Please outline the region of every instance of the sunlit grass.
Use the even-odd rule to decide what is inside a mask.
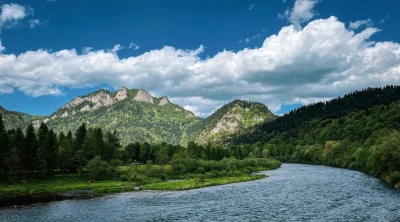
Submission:
[[[185,180],[172,181],[164,182],[149,184],[144,185],[143,188],[145,190],[186,190],[212,186],[221,185],[240,182],[250,181],[265,178],[266,176],[262,174],[258,174],[252,175],[244,174],[244,175],[228,177],[215,178],[211,178],[202,180],[200,178],[196,178]]]

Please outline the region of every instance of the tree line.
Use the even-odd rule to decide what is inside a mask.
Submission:
[[[3,120],[0,114],[0,176],[3,181],[43,177],[58,173],[75,173],[89,166],[101,166],[101,164],[119,165],[128,164],[143,164],[147,163],[163,165],[168,163],[173,159],[186,159],[219,161],[225,158],[234,157],[238,159],[243,159],[249,156],[260,157],[265,157],[269,154],[258,149],[254,154],[236,147],[232,147],[232,149],[227,149],[220,146],[209,143],[206,145],[201,145],[194,142],[189,142],[186,147],[165,143],[154,144],[135,142],[122,147],[117,133],[108,131],[104,133],[101,128],[87,128],[84,123],[74,132],[68,131],[67,133],[61,132],[58,135],[43,122],[36,131],[31,123],[24,132],[21,128],[7,130],[5,129]]]

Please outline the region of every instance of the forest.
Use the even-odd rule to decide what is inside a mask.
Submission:
[[[9,194],[21,192],[35,192],[39,185],[53,184],[50,188],[39,191],[46,192],[74,189],[78,187],[95,188],[99,192],[123,191],[132,189],[137,185],[147,185],[146,189],[188,189],[205,186],[258,179],[266,175],[251,175],[256,171],[279,168],[280,164],[277,160],[267,158],[269,153],[261,152],[256,156],[239,154],[234,150],[229,150],[219,146],[214,146],[210,143],[205,146],[190,141],[186,147],[166,143],[154,144],[134,142],[122,147],[117,132],[104,132],[99,128],[88,128],[83,123],[73,134],[70,130],[66,135],[62,132],[57,134],[43,122],[37,130],[30,124],[24,133],[21,128],[6,130],[0,115],[0,175],[1,179],[0,188],[0,194]],[[169,179],[180,179],[184,181],[172,185],[159,184]],[[107,187],[104,191],[102,184]],[[66,188],[65,184],[71,184]],[[110,181],[105,183],[99,181]]]
[[[244,135],[238,135],[230,143],[240,147],[254,147],[261,146],[268,150],[269,155],[285,162],[318,164],[358,170],[382,178],[390,184],[399,186],[400,178],[400,86],[387,86],[382,88],[368,88],[361,91],[356,91],[348,94],[343,97],[322,103],[311,104],[292,111],[284,116],[279,118],[274,121],[261,125]]]

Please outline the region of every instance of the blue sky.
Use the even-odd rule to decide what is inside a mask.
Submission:
[[[400,33],[399,1],[393,0],[378,1],[374,0],[355,1],[337,0],[275,0],[177,1],[117,1],[29,0],[15,1],[0,1],[2,12],[0,16],[0,105],[8,109],[46,116],[76,96],[87,94],[100,88],[117,89],[124,84],[129,88],[144,88],[156,96],[167,95],[173,101],[203,117],[234,98],[247,99],[265,103],[276,113],[284,113],[303,104],[326,100],[363,87],[400,83]]]

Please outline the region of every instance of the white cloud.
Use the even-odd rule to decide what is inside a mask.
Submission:
[[[129,45],[129,49],[138,50],[140,47],[138,44],[134,43],[130,43]]]
[[[0,21],[0,29],[5,26],[7,25],[11,25],[22,19],[28,15],[29,13],[24,6],[19,5],[17,4],[12,3],[8,4],[4,4],[1,6]]]
[[[2,45],[2,41],[0,39],[0,53],[2,53],[5,49],[6,48]]]
[[[40,25],[45,24],[40,21],[41,20],[35,19],[30,19],[28,23],[30,28],[34,28]]]
[[[371,19],[367,19],[365,20],[359,20],[354,22],[350,22],[349,27],[350,29],[354,29],[355,30],[363,26],[369,27],[373,26],[373,23]]]
[[[250,5],[248,10],[250,11],[255,8],[255,4],[252,4]]]
[[[111,49],[109,51],[115,54],[119,51],[125,48],[119,44],[116,45]]]
[[[284,14],[278,14],[278,18],[286,18],[296,27],[294,28],[300,29],[302,23],[307,22],[313,18],[316,14],[316,13],[313,9],[315,5],[320,1],[318,0],[296,0],[293,7],[291,11],[287,10],[286,10]]]
[[[341,22],[335,17],[310,21],[303,29],[298,29],[291,25],[282,28],[276,35],[272,35],[265,39],[261,47],[251,49],[245,48],[236,52],[225,50],[203,60],[200,55],[204,50],[203,46],[190,50],[178,49],[167,46],[127,58],[119,58],[116,52],[123,47],[117,44],[112,50],[88,50],[80,54],[74,49],[51,52],[46,50],[27,51],[20,54],[4,54],[4,48],[0,43],[0,93],[10,93],[14,88],[33,96],[50,95],[58,95],[63,93],[61,89],[65,87],[81,87],[105,84],[115,87],[126,86],[130,88],[143,88],[156,94],[169,96],[171,101],[186,107],[199,115],[205,116],[221,105],[237,98],[257,101],[265,103],[275,111],[279,110],[281,104],[306,103],[324,100],[344,94],[352,90],[389,84],[400,84],[400,44],[393,42],[373,42],[368,39],[379,30],[370,26],[358,32],[347,29],[345,24]]]
[[[248,37],[243,40],[240,40],[239,43],[240,44],[243,42],[247,43],[247,44],[253,40],[260,37],[261,36],[258,32],[257,34],[251,37]],[[262,32],[265,32],[265,30],[262,30]]]

